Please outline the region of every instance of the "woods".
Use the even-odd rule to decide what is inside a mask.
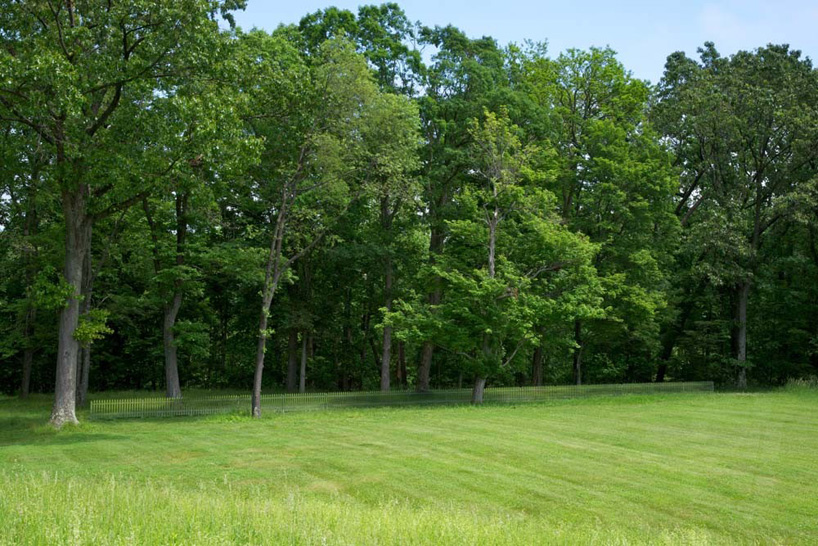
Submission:
[[[472,38],[453,26],[431,27],[412,22],[398,5],[362,6],[357,13],[330,7],[270,32],[235,28],[230,15],[243,1],[174,0],[89,3],[0,0],[0,390],[10,393],[55,392],[51,423],[76,422],[76,408],[91,392],[114,389],[159,390],[174,399],[190,388],[230,388],[253,392],[253,413],[259,416],[262,391],[469,388],[478,403],[486,386],[705,380],[744,387],[818,374],[818,122],[818,73],[809,60],[787,45],[770,45],[724,57],[708,42],[694,56],[669,52],[663,78],[654,84],[635,78],[608,47],[551,53],[543,42],[503,45],[490,37]]]

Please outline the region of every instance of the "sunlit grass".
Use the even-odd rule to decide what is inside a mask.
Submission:
[[[694,544],[750,543],[815,544],[818,537],[818,392],[801,389],[770,393],[643,396],[565,401],[519,407],[384,409],[270,416],[258,422],[236,414],[196,419],[144,420],[84,423],[58,432],[46,426],[49,399],[0,400],[0,544]]]

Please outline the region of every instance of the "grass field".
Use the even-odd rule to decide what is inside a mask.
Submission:
[[[46,397],[23,403],[9,398],[0,398],[0,544],[680,544],[818,544],[818,390],[793,390],[753,394],[686,394],[587,399],[511,407],[400,409],[379,409],[270,416],[258,422],[240,416],[86,423],[57,432],[45,425],[49,407]]]

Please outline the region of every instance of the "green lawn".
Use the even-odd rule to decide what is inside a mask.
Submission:
[[[24,403],[8,398],[0,398],[0,544],[665,544],[818,544],[818,391],[799,390],[757,394],[693,394],[586,399],[516,407],[384,409],[305,414],[270,415],[259,422],[237,416],[171,420],[94,422],[57,432],[44,425],[49,410],[46,397]]]

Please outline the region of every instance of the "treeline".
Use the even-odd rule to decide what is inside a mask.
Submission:
[[[472,39],[456,28],[414,25],[396,4],[360,7],[358,14],[329,7],[271,33],[233,29],[231,14],[243,1],[176,0],[80,3],[0,0],[0,358],[0,387],[8,393],[56,390],[53,423],[71,422],[90,390],[161,389],[174,398],[190,387],[253,389],[256,413],[261,390],[471,387],[478,402],[486,385],[713,379],[722,383],[775,383],[818,372],[818,73],[798,51],[775,44],[723,58],[709,42],[695,58],[673,52],[657,86],[634,78],[610,49],[571,50],[551,56],[543,43],[501,46],[491,37]]]

